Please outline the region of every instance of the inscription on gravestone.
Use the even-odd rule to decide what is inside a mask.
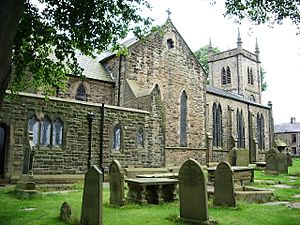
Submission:
[[[214,187],[215,185],[214,194],[214,199],[213,201],[214,205],[219,206],[225,206],[234,207],[236,206],[236,202],[234,188],[234,179],[233,175],[234,173],[229,163],[227,162],[222,162],[218,164],[218,165],[215,172],[215,182]]]
[[[178,176],[179,188],[180,210],[180,219],[191,222],[203,222],[208,221],[208,208],[206,178],[204,174],[203,170],[200,165],[197,161],[193,159],[188,159],[190,160],[185,161],[181,167]]]
[[[110,193],[110,204],[112,204],[118,206],[122,206],[125,204],[124,185],[124,175],[123,170],[120,164],[117,160],[113,160],[110,165],[109,168],[109,173]]]
[[[96,166],[92,166],[87,172],[85,175],[82,206],[81,220],[81,224],[84,225],[102,225],[102,211],[103,193],[102,195],[103,189],[103,175],[101,171]]]

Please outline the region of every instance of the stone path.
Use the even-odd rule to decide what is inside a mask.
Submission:
[[[292,186],[281,184],[277,184],[272,186],[275,188],[284,188],[282,189],[287,188],[295,188]]]
[[[276,202],[269,202],[261,204],[261,205],[272,206],[285,206],[289,208],[293,208],[300,209],[300,202],[294,202],[290,203],[292,202],[283,201],[280,201]]]

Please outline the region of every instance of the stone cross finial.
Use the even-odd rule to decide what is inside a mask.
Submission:
[[[168,19],[170,19],[170,15],[172,14],[169,8],[166,10],[166,11],[168,15]]]

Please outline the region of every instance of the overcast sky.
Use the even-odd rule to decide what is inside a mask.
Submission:
[[[261,65],[266,70],[267,91],[263,92],[263,104],[267,106],[267,102],[271,100],[273,104],[273,115],[276,124],[281,123],[289,122],[291,117],[295,117],[300,123],[300,36],[296,36],[296,28],[288,20],[282,25],[275,25],[272,29],[266,25],[260,26],[256,26],[248,22],[242,22],[242,24],[237,24],[232,20],[223,17],[223,13],[225,12],[223,0],[218,0],[216,5],[210,5],[211,0],[148,0],[153,7],[150,14],[155,20],[154,25],[161,25],[166,21],[167,17],[166,10],[169,8],[172,13],[171,19],[177,29],[190,47],[192,52],[207,44],[211,38],[213,47],[218,47],[222,52],[236,47],[237,35],[237,31],[239,26],[244,49],[254,52],[255,46],[255,40],[257,36],[260,52]]]

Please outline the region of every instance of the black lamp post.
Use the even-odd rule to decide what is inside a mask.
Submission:
[[[93,112],[88,112],[87,115],[88,124],[89,128],[89,144],[88,159],[88,170],[91,166],[91,162],[92,148],[92,123],[95,116]]]

